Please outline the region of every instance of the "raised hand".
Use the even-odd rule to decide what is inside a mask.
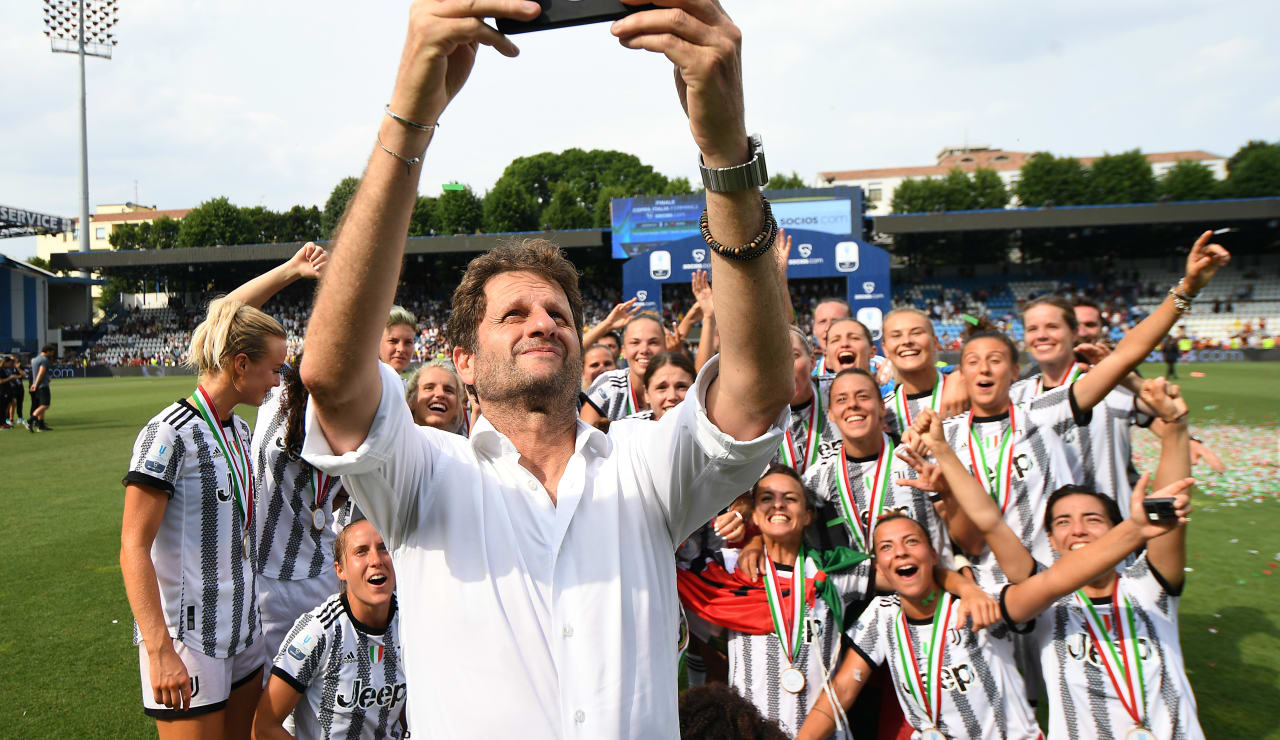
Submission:
[[[746,533],[745,521],[742,513],[735,509],[731,509],[716,517],[713,526],[715,533],[731,545],[742,541]]]
[[[691,288],[698,305],[702,310],[704,319],[712,315],[713,313],[714,304],[708,272],[700,269],[693,272]]]
[[[691,133],[708,167],[736,166],[748,160],[748,148],[741,71],[741,32],[715,0],[654,0],[660,8],[632,14],[614,23],[610,29],[624,47],[662,53],[673,63],[677,93],[690,122]],[[629,5],[639,5],[649,0],[622,0]]]
[[[1181,421],[1188,415],[1188,408],[1185,399],[1181,395],[1179,385],[1168,383],[1164,377],[1145,380],[1141,389],[1140,398],[1166,423],[1176,423]]]
[[[908,432],[903,434],[902,441],[920,456],[936,456],[935,451],[940,446],[947,446],[944,430],[941,418],[936,412],[928,408],[921,410]]]
[[[410,10],[410,21],[390,108],[402,117],[421,123],[434,123],[469,78],[479,45],[490,46],[505,56],[514,58],[520,51],[511,41],[481,20],[486,17],[502,17],[528,21],[537,17],[541,11],[540,4],[528,0],[416,0]]]
[[[974,584],[971,588],[963,589],[959,600],[956,604],[961,620],[967,619],[971,620],[971,629],[975,631],[1000,622],[1002,618],[999,602]]]
[[[1192,510],[1190,502],[1190,488],[1196,483],[1194,478],[1184,478],[1154,492],[1151,498],[1173,497],[1175,510],[1178,516],[1177,521],[1153,521],[1148,519],[1143,503],[1146,498],[1149,478],[1148,474],[1143,474],[1134,488],[1131,499],[1130,520],[1144,539],[1153,539],[1187,523],[1188,517]]]
[[[931,463],[909,446],[901,445],[895,450],[895,455],[908,464],[917,474],[917,479],[903,478],[895,481],[900,485],[925,491],[946,494],[950,492],[946,479],[938,465]]]
[[[785,229],[780,228],[774,242],[775,246],[774,252],[782,279],[785,284],[787,277],[787,272],[789,264],[789,258],[792,248],[793,238],[786,233]]]
[[[313,242],[307,242],[290,260],[288,264],[296,273],[298,277],[312,279],[319,279],[328,260],[328,253],[321,247]]]
[[[1219,244],[1209,242],[1213,235],[1213,231],[1205,231],[1196,241],[1187,257],[1185,276],[1182,281],[1182,286],[1189,296],[1195,296],[1207,285],[1220,268],[1226,266],[1230,260],[1230,253]]]

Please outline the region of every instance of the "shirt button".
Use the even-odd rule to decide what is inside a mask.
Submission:
[[[529,490],[534,491],[537,489],[538,485],[536,481],[530,478],[527,482],[527,486]]]
[[[574,633],[572,626],[567,625],[563,627],[562,633],[563,637],[567,638],[571,638]]]
[[[585,723],[585,712],[581,710],[577,710],[574,714],[574,721],[579,724]]]

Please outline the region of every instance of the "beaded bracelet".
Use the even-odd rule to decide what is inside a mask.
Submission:
[[[708,212],[705,208],[700,217],[700,232],[705,242],[712,251],[726,258],[742,261],[752,260],[769,250],[773,245],[778,232],[778,225],[773,215],[769,201],[761,193],[761,200],[764,216],[762,229],[751,242],[737,247],[727,247],[714,239],[710,233]]]

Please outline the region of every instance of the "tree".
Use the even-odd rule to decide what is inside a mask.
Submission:
[[[923,213],[947,210],[947,185],[941,180],[930,178],[904,180],[896,189],[892,197],[891,206],[893,213]]]
[[[40,269],[47,271],[52,271],[49,262],[45,259],[38,256],[33,256],[26,259],[27,264],[31,265]]]
[[[790,174],[780,174],[771,175],[766,189],[773,190],[796,189],[808,188],[808,186],[797,172],[793,170]]]
[[[322,212],[315,206],[306,207],[299,205],[295,205],[285,212],[279,214],[279,229],[277,235],[279,242],[300,242],[313,241],[321,238],[322,228]]]
[[[141,234],[141,227],[146,226],[149,230],[150,224],[144,222],[140,224],[130,223],[122,223],[115,226],[111,231],[108,237],[109,244],[116,250],[129,250],[145,248],[146,244]]]
[[[419,195],[416,199],[411,215],[409,230],[409,235],[414,237],[429,236],[435,233],[435,229],[433,221],[434,216],[436,199]]]
[[[1154,202],[1157,195],[1157,184],[1150,163],[1138,148],[1123,153],[1103,156],[1097,159],[1089,170],[1088,183],[1088,204],[1117,204]]]
[[[1033,207],[1053,205],[1075,205],[1084,204],[1088,195],[1088,176],[1086,168],[1076,159],[1071,157],[1056,158],[1050,152],[1038,152],[1030,156],[1020,171],[1020,179],[1014,189],[1022,206]]]
[[[177,246],[181,226],[181,222],[167,216],[161,216],[152,222],[143,248],[169,249]]]
[[[271,243],[282,241],[279,237],[281,230],[281,215],[262,206],[254,206],[241,209],[250,224],[250,235],[247,243]]]
[[[586,151],[574,148],[560,153],[545,152],[515,159],[508,165],[493,189],[515,187],[532,196],[536,201],[540,220],[547,211],[560,185],[564,185],[569,189],[561,193],[561,201],[553,212],[558,219],[578,212],[576,208],[569,208],[568,198],[589,215],[587,225],[603,223],[608,215],[602,217],[598,209],[606,203],[599,198],[602,188],[617,187],[625,196],[673,194],[690,191],[687,179],[670,180],[643,163],[634,155],[616,151],[596,150]],[[511,191],[504,190],[503,199],[515,201]],[[568,219],[574,222],[581,220],[577,214]]]
[[[1227,161],[1226,168],[1229,176],[1242,159],[1257,150],[1271,148],[1277,146],[1264,140],[1251,140],[1239,148],[1239,150]]]
[[[486,232],[494,233],[538,230],[540,226],[539,217],[541,208],[535,196],[512,179],[500,179],[485,196],[483,202],[483,227]]]
[[[593,216],[583,204],[568,183],[561,183],[555,186],[550,204],[543,211],[541,215],[542,227],[548,229],[566,229],[589,228],[594,224]]]
[[[972,174],[973,202],[973,207],[977,209],[1003,209],[1009,204],[1009,193],[1003,180],[995,170],[987,168],[979,168]]]
[[[1263,197],[1280,195],[1280,144],[1268,144],[1256,142],[1249,142],[1233,157],[1234,165],[1230,165],[1230,173],[1223,188],[1228,196],[1238,198]]]
[[[167,216],[161,216],[153,221],[136,223],[122,223],[115,226],[108,237],[109,242],[114,249],[121,250],[150,249],[166,249],[176,247],[180,226],[180,222]]]
[[[443,234],[472,234],[479,230],[483,222],[483,203],[468,185],[460,190],[445,190],[441,196],[435,200],[433,222],[436,233]]]
[[[1215,198],[1219,189],[1219,185],[1211,169],[1202,163],[1191,160],[1181,160],[1163,174],[1159,181],[1159,194],[1162,199],[1173,201],[1188,201],[1207,200]]]
[[[201,247],[205,246],[245,244],[254,242],[254,225],[249,215],[245,211],[230,203],[226,197],[218,197],[203,203],[193,209],[182,219],[177,239],[177,247]]]
[[[354,195],[359,185],[359,178],[353,177],[346,177],[335,186],[326,202],[321,219],[321,236],[325,239],[331,239],[349,202]]]
[[[955,167],[941,180],[943,187],[941,191],[943,210],[951,211],[958,210],[973,210],[976,206],[976,200],[973,190],[973,183],[966,172],[959,167]]]

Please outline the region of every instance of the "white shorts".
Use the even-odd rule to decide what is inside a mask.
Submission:
[[[161,719],[181,719],[221,710],[225,708],[231,692],[257,676],[266,663],[266,651],[262,640],[256,640],[252,646],[229,658],[222,659],[211,657],[171,637],[174,649],[184,664],[191,680],[192,692],[190,710],[173,709],[155,702],[149,671],[149,659],[144,643],[138,644],[144,712],[149,716]]]
[[[334,570],[330,569],[315,578],[292,580],[279,580],[260,575],[256,576],[257,601],[262,627],[262,635],[268,664],[274,663],[280,647],[298,618],[315,608],[339,590],[340,583]],[[264,675],[264,686],[270,672],[269,668]]]

